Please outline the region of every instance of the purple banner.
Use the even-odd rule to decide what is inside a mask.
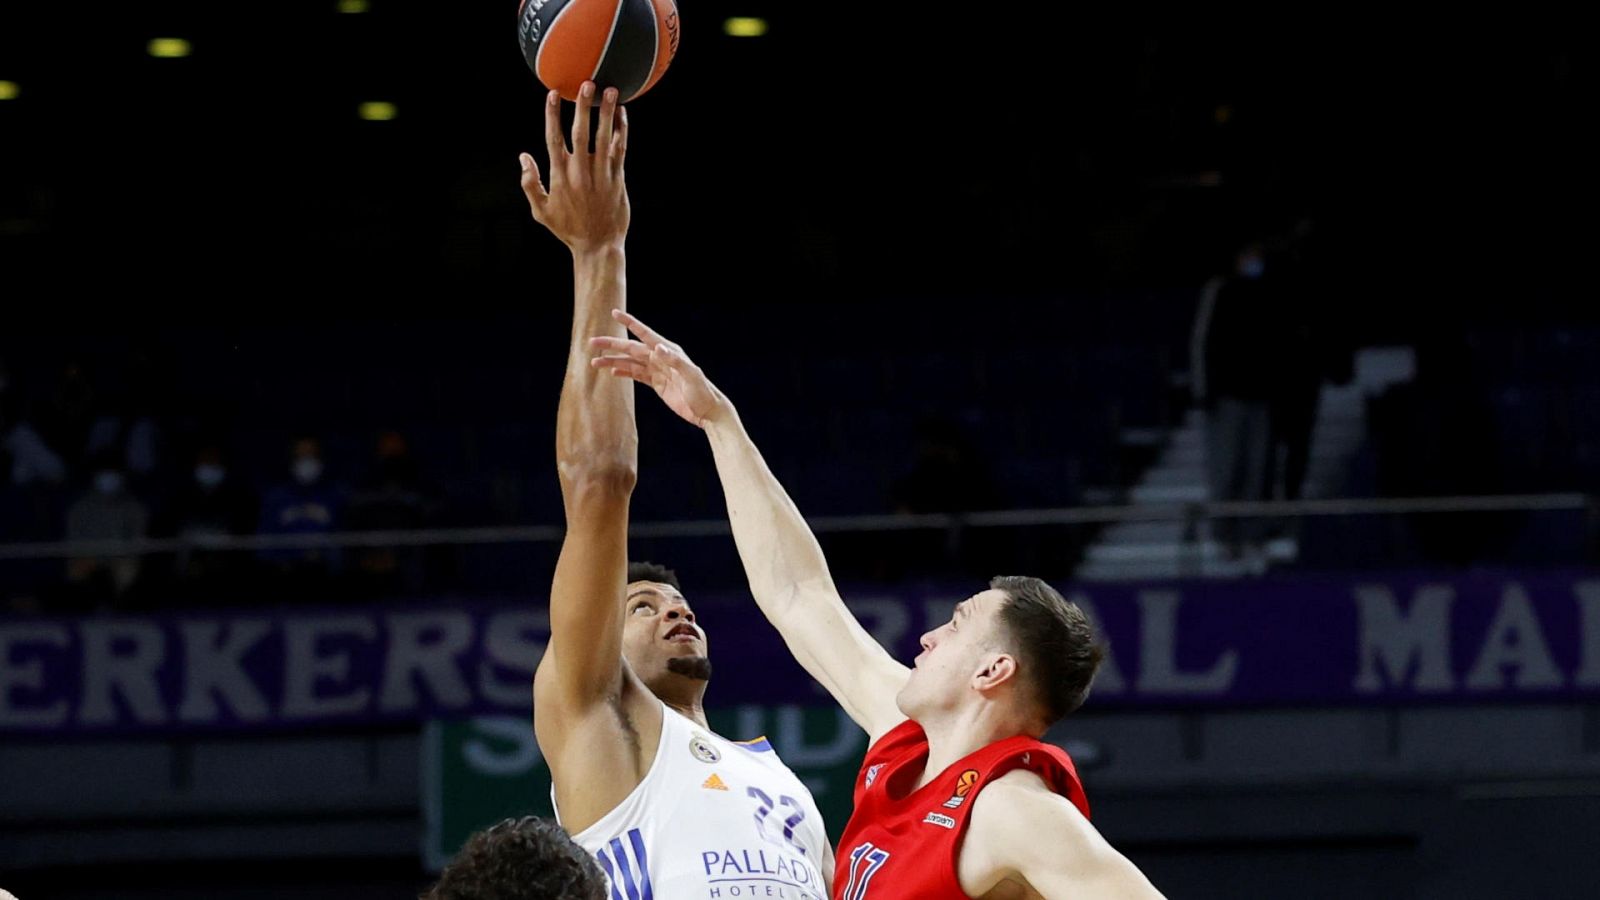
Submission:
[[[1068,593],[1097,619],[1112,651],[1089,703],[1099,708],[1360,704],[1565,699],[1600,696],[1600,572],[1289,579],[1236,582],[1074,586]],[[536,601],[457,603],[442,599],[430,604],[338,610],[254,610],[85,619],[0,618],[0,733],[74,734],[317,727],[417,721],[439,715],[529,712],[531,675],[548,637],[548,612]],[[825,703],[829,700],[792,660],[780,639],[745,596],[692,596],[716,668],[707,701],[719,706],[747,703]],[[915,656],[919,634],[943,622],[973,587],[848,591],[851,604],[867,628],[903,661]]]

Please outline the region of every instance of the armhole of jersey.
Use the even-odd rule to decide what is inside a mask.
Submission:
[[[652,779],[662,768],[662,760],[668,745],[668,716],[674,712],[658,699],[662,713],[662,723],[657,747],[649,768],[639,782],[624,799],[581,832],[573,833],[568,829],[570,835],[576,843],[621,811],[633,804],[648,787]],[[561,821],[559,809],[556,805],[556,787],[552,779],[551,788],[551,801],[557,824],[567,827]]]
[[[1083,787],[1081,778],[1078,774],[1075,765],[1064,749],[1051,745],[1046,745],[1049,751],[1048,755],[1060,772],[1060,780],[1066,791],[1063,795],[1079,810],[1086,819],[1090,818],[1090,811],[1086,793]],[[1055,785],[1046,784],[1054,789]]]
[[[1085,817],[1089,819],[1089,805],[1082,783],[1070,758],[1062,748],[1040,741],[1038,747],[1024,747],[1008,753],[990,766],[990,773],[985,780],[985,785],[1012,771],[1020,769],[1030,771],[1038,777],[1050,791],[1068,799]],[[1036,766],[1023,760],[1027,753],[1043,752],[1050,762],[1049,766]]]
[[[985,766],[984,781],[973,797],[967,814],[960,817],[954,847],[950,860],[950,877],[956,886],[960,887],[960,858],[972,820],[972,813],[984,789],[1000,778],[1018,769],[1032,772],[1052,793],[1058,793],[1052,781],[1024,759],[1030,752],[1039,752],[1035,746],[1021,746]],[[1059,770],[1066,776],[1064,780],[1082,796],[1082,788],[1075,777],[1071,766],[1064,765],[1061,758],[1054,753],[1047,753],[1053,764],[1051,768]],[[1057,750],[1064,757],[1066,752],[1045,743],[1046,749]],[[1069,793],[1065,798],[1076,804]]]

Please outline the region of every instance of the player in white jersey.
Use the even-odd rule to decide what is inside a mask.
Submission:
[[[597,130],[588,113],[596,86],[585,84],[567,149],[558,95],[546,98],[546,141],[551,165],[548,189],[530,155],[522,154],[522,184],[535,218],[568,246],[575,262],[575,314],[557,424],[557,460],[568,528],[555,571],[550,604],[551,638],[534,680],[534,726],[539,745],[551,769],[559,819],[579,844],[594,853],[609,881],[612,900],[740,900],[752,897],[818,900],[828,897],[833,858],[817,808],[801,781],[763,744],[735,744],[716,735],[707,726],[702,704],[710,673],[706,637],[673,579],[661,570],[632,581],[627,574],[627,520],[638,460],[632,384],[589,366],[588,338],[623,333],[609,312],[625,305],[625,240],[630,214],[624,176],[628,121],[611,89],[602,97]]]

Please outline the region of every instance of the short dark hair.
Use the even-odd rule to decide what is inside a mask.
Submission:
[[[675,571],[663,565],[651,562],[642,561],[630,563],[627,570],[627,583],[630,584],[641,581],[646,581],[667,584],[682,593],[682,588]]]
[[[1088,695],[1093,678],[1105,655],[1104,647],[1097,642],[1092,625],[1084,612],[1041,579],[1023,576],[1000,576],[991,579],[990,588],[1006,593],[1008,599],[1001,608],[999,615],[1017,651],[1020,674],[1052,724],[1080,707]]]
[[[506,820],[472,835],[452,862],[444,870],[437,884],[421,900],[605,900],[606,883],[594,859],[555,822],[532,816]]]

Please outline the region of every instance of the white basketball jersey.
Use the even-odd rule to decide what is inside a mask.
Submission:
[[[786,900],[828,900],[830,872],[823,870],[827,833],[811,794],[797,776],[781,762],[765,739],[742,743],[728,741],[664,705],[660,742],[645,778],[623,802],[573,839],[596,857],[608,880],[610,900],[745,900],[758,897]]]

